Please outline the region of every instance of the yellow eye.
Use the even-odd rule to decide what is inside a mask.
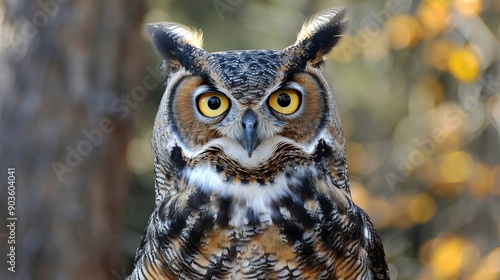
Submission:
[[[206,92],[201,95],[198,99],[198,109],[204,116],[209,117],[215,117],[219,116],[225,112],[229,107],[229,102],[228,98],[224,95],[220,93],[216,92]]]
[[[268,101],[271,108],[277,112],[283,114],[287,115],[296,112],[300,104],[300,97],[299,93],[295,90],[291,89],[282,89],[284,90],[279,90],[271,94],[271,95]]]

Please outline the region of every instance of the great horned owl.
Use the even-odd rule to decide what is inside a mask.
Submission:
[[[166,87],[155,121],[152,144],[155,160],[156,207],[149,220],[135,257],[135,267],[129,279],[390,279],[382,244],[367,214],[353,203],[350,195],[345,142],[333,94],[320,71],[325,56],[339,41],[344,23],[345,9],[330,9],[319,14],[304,24],[294,44],[282,50],[250,50],[209,53],[201,48],[202,35],[176,23],[156,23],[147,26],[157,51],[164,60]]]

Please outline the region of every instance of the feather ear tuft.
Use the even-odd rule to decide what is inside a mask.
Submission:
[[[314,66],[319,67],[325,59],[325,57],[339,41],[345,25],[346,20],[344,17],[346,12],[346,8],[333,8],[322,12],[312,17],[305,22],[301,30],[298,34],[296,42],[286,50],[293,51],[295,55],[301,57],[300,64],[304,64],[309,62]]]
[[[197,31],[179,24],[168,22],[160,22],[146,25],[146,29],[152,38],[154,47],[160,56],[165,60],[164,65],[167,65],[169,69],[177,69],[181,66],[188,68],[192,67],[194,54],[200,53],[203,43],[203,37],[201,31]]]

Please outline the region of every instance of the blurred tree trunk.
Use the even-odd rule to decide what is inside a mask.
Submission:
[[[131,136],[132,113],[137,103],[130,99],[133,89],[142,84],[144,74],[143,41],[141,35],[145,10],[145,0],[111,1],[83,0],[4,0],[0,12],[0,86],[0,156],[2,164],[0,198],[0,247],[0,279],[120,279],[124,270],[120,252],[119,234],[122,227],[127,191],[126,147]],[[6,269],[7,253],[7,189],[7,167],[16,167],[16,273],[11,273]]]

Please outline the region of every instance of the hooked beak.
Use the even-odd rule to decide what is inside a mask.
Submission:
[[[254,111],[250,109],[247,109],[244,114],[242,120],[243,134],[243,138],[242,143],[244,147],[248,154],[249,158],[251,158],[252,154],[255,149],[257,142],[257,135],[256,131],[257,123],[257,117]]]

